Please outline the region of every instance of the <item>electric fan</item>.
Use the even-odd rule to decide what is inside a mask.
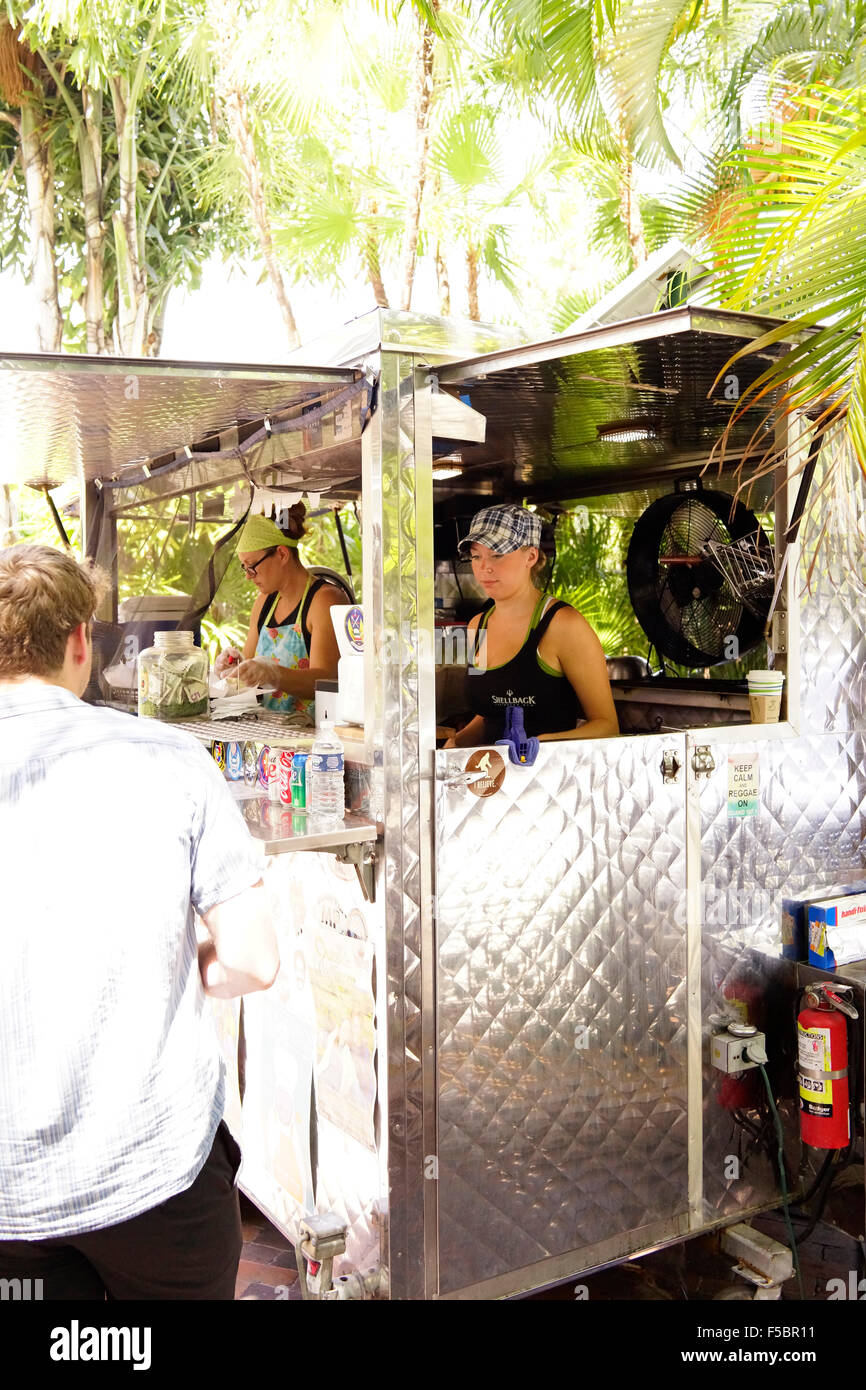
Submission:
[[[727,494],[703,488],[699,480],[689,481],[650,505],[637,522],[629,547],[626,565],[629,594],[638,621],[659,654],[687,667],[711,666],[741,656],[762,641],[773,590],[774,562],[771,545],[753,512]]]

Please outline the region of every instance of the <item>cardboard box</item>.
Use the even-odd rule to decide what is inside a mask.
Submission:
[[[839,888],[819,885],[811,889],[802,890],[797,898],[782,898],[781,951],[784,958],[801,962],[818,963],[809,957],[809,928],[808,909],[812,903],[823,902],[858,893],[866,893],[866,880]],[[862,955],[866,956],[865,944]]]
[[[812,901],[808,906],[809,964],[832,971],[838,966],[866,958],[866,891]]]

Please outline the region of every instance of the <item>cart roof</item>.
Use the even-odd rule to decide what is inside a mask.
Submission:
[[[696,471],[708,459],[748,386],[784,352],[791,340],[765,345],[728,366],[733,356],[778,326],[776,320],[689,305],[528,345],[508,348],[440,366],[437,372],[441,386],[458,390],[489,422],[484,444],[462,446],[463,484],[495,471],[501,480],[503,465],[513,459],[512,489],[539,500],[599,496]],[[765,398],[744,413],[726,440],[725,461],[738,462],[747,457],[757,464],[774,446],[773,399]]]
[[[171,457],[205,443],[212,450],[222,441],[228,448],[267,419],[296,415],[342,393],[362,376],[352,369],[234,365],[45,354],[0,355],[0,483],[20,482],[43,488],[78,479],[111,479],[140,474],[142,464]],[[330,448],[320,470],[337,478],[358,473],[358,438]]]

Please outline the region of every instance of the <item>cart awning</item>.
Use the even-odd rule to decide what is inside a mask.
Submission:
[[[252,366],[43,354],[1,355],[0,360],[0,483],[24,483],[42,489],[82,478],[134,485],[148,472],[170,471],[172,463],[192,454],[238,450],[267,423],[274,426],[275,466],[284,467],[296,455],[319,451],[317,474],[321,485],[359,476],[361,412],[351,407],[354,386],[363,386],[363,373],[350,369]],[[309,413],[312,428],[288,430],[291,421]],[[331,416],[318,407],[333,400]],[[284,482],[291,484],[289,465]]]
[[[705,463],[739,407],[745,391],[791,344],[780,341],[730,361],[778,325],[776,320],[687,305],[624,322],[447,364],[437,370],[440,386],[456,390],[489,421],[486,443],[462,448],[463,480],[513,461],[513,484],[536,500],[592,497],[650,485],[663,474],[668,481],[679,473],[693,473]],[[765,460],[774,449],[774,398],[763,397],[743,412],[728,434],[719,463]]]

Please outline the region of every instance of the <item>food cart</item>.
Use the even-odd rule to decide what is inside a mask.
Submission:
[[[742,682],[629,676],[614,683],[622,738],[542,744],[534,765],[471,770],[466,750],[436,750],[436,514],[456,494],[476,506],[507,498],[550,507],[566,499],[636,519],[679,483],[683,496],[705,484],[704,469],[744,389],[767,362],[743,356],[732,380],[724,365],[766,330],[766,320],[689,305],[528,346],[494,328],[378,310],[281,367],[5,356],[0,363],[5,478],[45,488],[79,475],[85,549],[114,571],[122,519],[155,500],[238,481],[280,494],[361,500],[366,720],[346,741],[348,819],[338,831],[316,837],[252,799],[244,814],[269,856],[283,965],[275,988],[218,1020],[231,1068],[240,1057],[233,1120],[243,1128],[245,1191],[292,1238],[331,1261],[331,1231],[343,1227],[346,1247],[334,1260],[335,1295],[405,1299],[511,1297],[737,1221],[779,1203],[779,1176],[771,1148],[754,1140],[761,1100],[711,1065],[711,1037],[733,1017],[764,1032],[792,1177],[800,1171],[793,1009],[810,969],[780,953],[781,899],[864,879],[866,600],[863,571],[864,481],[853,467],[836,493],[821,495],[822,522],[809,510],[783,571],[780,557],[810,440],[801,425],[752,411],[730,428],[715,488],[736,491],[735,466],[756,461],[749,504],[772,522],[779,590],[769,643],[786,680],[782,721],[752,726]],[[434,481],[434,461],[449,457],[458,480]],[[756,478],[772,444],[780,456],[774,475]],[[835,518],[833,546],[816,544],[829,510]],[[205,740],[221,736],[206,721],[194,730]]]

